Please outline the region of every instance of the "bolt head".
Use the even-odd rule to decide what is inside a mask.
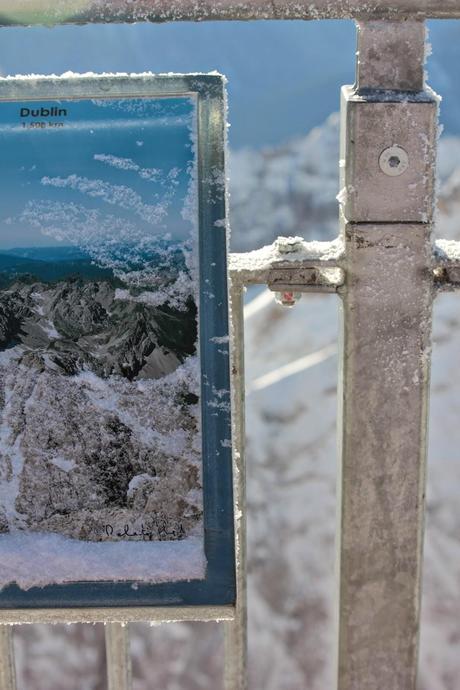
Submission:
[[[379,158],[379,164],[380,168],[386,175],[394,177],[402,175],[409,167],[409,157],[406,151],[401,147],[397,145],[393,145],[393,146],[386,148],[381,154]]]

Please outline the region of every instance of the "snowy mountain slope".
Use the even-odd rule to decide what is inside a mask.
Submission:
[[[246,322],[248,510],[249,514],[250,690],[324,690],[333,687],[333,623],[336,454],[335,439],[337,359],[333,351],[338,329],[337,300],[332,296],[309,295],[290,311],[275,304],[269,291],[249,290]],[[458,364],[460,325],[458,295],[445,295],[435,305],[435,340],[432,379],[425,576],[419,690],[458,690],[460,674],[458,647],[460,636],[460,516],[457,497],[460,489],[460,466],[457,449],[460,445],[460,371]],[[278,234],[300,234],[321,239],[335,235],[338,145],[336,117],[317,131],[282,148],[234,155],[232,165],[233,245],[241,250],[267,243]],[[214,625],[168,625],[152,630],[147,626],[133,626],[134,690],[149,690],[152,686],[172,690],[220,690],[221,637]],[[20,630],[15,638],[22,662],[19,686],[34,690],[98,690],[101,686],[101,655],[93,657],[102,640],[97,628],[91,635],[78,625],[66,631],[66,651],[59,658],[61,673],[56,672],[56,657],[48,667],[33,666],[40,654],[47,653],[65,629],[44,627]],[[438,236],[460,238],[460,139],[441,141]],[[318,352],[317,363],[289,376],[278,374],[283,366]],[[82,662],[76,678],[77,659],[92,659],[85,668]]]

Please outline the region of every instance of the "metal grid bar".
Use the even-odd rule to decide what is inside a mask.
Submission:
[[[130,654],[129,626],[113,623],[108,623],[105,627],[106,658],[107,666],[108,690],[131,690],[132,684],[131,659]]]
[[[243,302],[244,286],[236,279],[234,274],[230,269],[231,349],[232,403],[232,414],[233,426],[232,433],[233,449],[235,537],[236,571],[237,594],[234,620],[225,622],[224,690],[246,690],[247,684],[247,584],[246,561],[246,487],[245,450],[245,387],[244,364],[244,319]]]
[[[67,623],[103,623],[108,622],[121,623],[144,622],[188,622],[192,621],[207,622],[234,620],[235,610],[233,606],[214,607],[210,606],[184,606],[182,607],[150,607],[64,608],[55,609],[51,608],[25,609],[0,609],[0,626],[42,623],[46,624]]]
[[[100,23],[148,21],[153,22],[219,20],[282,19],[301,19],[308,20],[346,18],[377,19],[396,19],[410,16],[421,18],[460,18],[459,0],[306,0],[302,3],[295,0],[241,0],[147,0],[59,0],[36,0],[32,3],[28,0],[2,0],[0,8],[0,25],[19,25],[99,22]]]
[[[344,89],[342,105],[342,177],[345,249],[347,278],[343,294],[343,336],[339,402],[340,476],[339,480],[338,645],[337,681],[339,690],[395,688],[416,689],[424,510],[427,414],[429,386],[431,319],[433,292],[431,230],[434,202],[434,176],[437,135],[437,100],[430,91],[419,91],[424,52],[419,23],[361,25],[361,44],[374,46],[366,52],[367,63],[358,89]],[[391,45],[395,51],[392,60],[385,62],[390,71],[381,75],[381,90],[376,76],[381,68],[380,57]],[[398,63],[414,95],[398,92],[401,86]],[[413,48],[408,55],[407,41]]]
[[[12,638],[13,628],[9,625],[0,625],[0,690],[16,690],[16,678],[14,658],[13,640]]]

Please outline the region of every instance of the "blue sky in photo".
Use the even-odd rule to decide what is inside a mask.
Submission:
[[[0,250],[17,247],[52,246],[70,243],[65,239],[57,239],[59,232],[49,237],[40,231],[37,219],[44,208],[60,209],[53,222],[46,223],[58,229],[60,214],[67,239],[76,207],[100,215],[107,228],[116,217],[119,229],[128,224],[135,225],[138,235],[154,233],[161,237],[170,232],[172,241],[181,241],[190,234],[191,224],[182,218],[181,212],[189,187],[194,157],[191,129],[193,125],[195,104],[189,97],[173,98],[107,100],[100,101],[82,100],[7,102],[0,104],[0,129],[2,196],[0,215]],[[68,117],[21,117],[20,108],[49,109],[53,107],[65,109]],[[63,122],[64,127],[28,128],[29,123],[36,122]],[[66,214],[70,204],[74,213]]]

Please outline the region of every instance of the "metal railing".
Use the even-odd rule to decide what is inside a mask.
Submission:
[[[341,690],[415,690],[417,665],[424,513],[427,413],[429,382],[432,305],[438,291],[460,288],[460,242],[431,242],[435,193],[438,97],[424,84],[425,34],[424,17],[460,17],[459,0],[359,0],[294,2],[161,0],[131,2],[95,0],[81,10],[82,2],[36,3],[34,16],[27,15],[28,2],[0,2],[0,21],[4,24],[104,21],[287,18],[358,18],[358,53],[356,86],[344,88],[342,95],[341,234],[331,243],[297,241],[231,257],[232,355],[237,567],[237,607],[201,610],[200,620],[226,620],[226,690],[246,689],[246,555],[244,437],[243,289],[249,284],[265,284],[277,292],[335,292],[341,297],[343,319],[340,374],[337,623],[337,687]],[[128,632],[120,623],[135,620],[177,621],[197,618],[196,611],[167,609],[116,609],[0,612],[0,623],[108,620],[106,640],[110,690],[129,690],[130,683]],[[14,690],[14,669],[9,628],[2,626],[0,690]]]
[[[178,21],[274,19],[300,19],[309,20],[342,18],[375,19],[390,19],[408,17],[423,19],[428,18],[460,18],[459,0],[305,0],[301,3],[297,0],[206,0],[61,0],[54,2],[48,0],[37,0],[31,4],[29,0],[1,0],[0,5],[0,25],[27,25],[36,23],[53,24],[57,23],[116,22],[150,21],[155,22]]]

